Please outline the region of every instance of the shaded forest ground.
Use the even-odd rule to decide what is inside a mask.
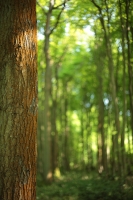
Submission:
[[[110,200],[114,199],[119,200],[132,200],[133,198],[133,177],[127,177],[124,179],[116,177],[113,178],[101,176],[94,174],[87,174],[80,172],[68,172],[70,173],[66,173],[58,178],[55,178],[55,181],[49,186],[44,185],[43,182],[39,176],[37,179],[37,200]]]

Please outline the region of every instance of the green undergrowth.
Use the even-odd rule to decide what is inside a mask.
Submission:
[[[128,185],[124,180],[116,178],[112,180],[107,178],[103,177],[96,176],[92,177],[88,175],[85,175],[77,173],[69,173],[62,176],[61,175],[60,179],[56,179],[50,186],[45,186],[40,178],[38,178],[37,185],[37,200],[114,200],[133,200],[133,185]]]

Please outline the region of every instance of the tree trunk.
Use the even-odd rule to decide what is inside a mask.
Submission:
[[[54,173],[56,168],[58,167],[58,139],[57,122],[57,112],[58,100],[57,102],[58,96],[58,71],[59,63],[58,61],[56,66],[55,64],[54,72],[53,75],[54,73],[55,82],[53,87],[52,88],[52,107],[51,111],[52,115],[51,119],[52,127],[52,137],[51,135],[52,144],[51,149],[52,147],[52,172]]]
[[[45,183],[50,183],[52,180],[52,175],[51,154],[51,115],[50,117],[51,110],[50,106],[51,92],[51,73],[50,54],[50,23],[52,12],[52,3],[53,2],[49,1],[49,9],[46,15],[45,35],[45,37],[44,52],[46,65],[45,72],[45,88],[44,93],[45,97],[44,102],[44,135],[42,135],[42,142],[43,140],[42,148],[42,152],[43,158],[42,156],[43,168],[43,178]]]
[[[52,155],[51,154],[52,158],[52,170],[53,174],[55,170],[56,169],[58,164],[56,163],[58,163],[57,158],[58,152],[57,154],[58,150],[57,137],[58,137],[57,133],[56,120],[57,115],[56,110],[57,112],[56,108],[57,110],[56,106],[57,108],[57,103],[56,99],[53,99],[52,106],[52,129],[51,144],[52,144],[51,147],[52,153],[51,151]]]
[[[83,170],[85,166],[84,157],[84,145],[85,147],[84,142],[84,103],[83,102],[85,101],[82,101],[82,103],[81,107],[82,105],[81,110],[81,115],[80,119],[81,129],[81,133],[80,142],[82,146],[80,147],[82,148],[81,155],[80,154],[81,158],[81,162],[82,168]]]
[[[52,88],[52,81],[51,83],[52,75],[52,70],[50,54],[50,37],[53,32],[57,27],[62,13],[65,7],[66,1],[64,0],[64,2],[60,5],[56,7],[55,8],[55,3],[57,3],[53,0],[49,0],[49,3],[48,10],[46,13],[44,9],[43,11],[45,12],[46,17],[46,21],[44,29],[45,33],[44,34],[45,38],[44,49],[44,53],[46,65],[45,72],[45,88],[44,93],[45,97],[44,104],[45,111],[44,112],[44,126],[45,130],[44,131],[44,135],[42,139],[44,140],[44,144],[42,144],[43,148],[43,155],[44,153],[43,162],[43,176],[44,180],[46,183],[50,183],[51,182],[53,177],[52,170],[55,167],[51,165],[55,163],[52,162],[52,140],[53,138],[51,136],[52,127],[51,120],[51,104],[52,98],[51,94]],[[53,11],[54,10],[59,8],[61,5],[62,7],[56,19],[56,21],[54,25],[51,23],[51,19]]]
[[[126,14],[126,32],[127,48],[127,61],[128,69],[129,85],[129,94],[130,106],[131,122],[132,138],[132,145],[133,143],[133,80],[132,82],[133,75],[133,71],[131,63],[131,51],[130,36],[129,30],[130,28],[129,17],[130,9],[129,11],[130,5],[130,1],[126,0],[125,12]]]
[[[103,81],[104,63],[104,58],[103,60],[105,53],[103,49],[103,47],[100,43],[100,47],[101,51],[99,52],[97,52],[97,56],[98,56],[95,62],[96,62],[97,70],[97,75],[98,85],[97,89],[98,93],[97,100],[98,98],[98,137],[98,167],[99,173],[101,173],[107,169],[107,157],[105,141],[106,141],[104,130],[104,106],[103,97],[104,99],[103,92],[104,94],[103,87]],[[96,57],[96,54],[95,55]]]
[[[110,86],[112,98],[112,103],[113,107],[114,117],[116,133],[116,142],[115,142],[117,157],[117,161],[120,169],[121,166],[120,151],[119,145],[120,131],[119,111],[118,104],[118,102],[116,90],[115,76],[114,69],[113,55],[112,51],[112,47],[110,38],[110,30],[108,25],[106,28],[106,22],[105,22],[103,13],[102,9],[99,5],[98,6],[94,0],[92,0],[93,3],[97,8],[101,17],[99,19],[104,32],[105,47],[106,47],[108,62],[109,73],[110,79]],[[105,1],[106,8],[107,14],[106,12],[107,16],[108,24],[110,24],[110,19],[108,11],[109,11],[109,9],[106,0]],[[119,171],[120,173],[120,170]]]
[[[124,176],[127,172],[126,171],[126,162],[125,158],[126,160],[125,151],[125,144],[124,146],[125,140],[125,134],[126,118],[126,63],[125,46],[125,31],[124,20],[122,16],[122,7],[121,3],[122,4],[120,0],[119,1],[119,12],[120,16],[121,28],[122,44],[121,43],[122,49],[123,65],[123,117],[122,124],[121,141],[121,150],[122,166],[122,173]]]
[[[8,0],[0,0],[0,25],[1,29],[0,36],[0,98],[0,200],[32,200],[36,199],[35,184],[36,186],[36,143],[37,121],[37,78],[36,55],[36,23],[35,0],[27,0],[17,1],[13,0],[9,2]]]
[[[68,83],[66,82],[64,82],[64,90],[63,88],[64,96],[64,167],[66,171],[69,171],[70,168],[69,163],[69,133],[68,118],[68,113],[67,115],[68,109],[68,91],[67,93],[68,87]]]

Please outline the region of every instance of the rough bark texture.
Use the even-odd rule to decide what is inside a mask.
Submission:
[[[36,23],[35,0],[26,0],[18,1],[14,0],[10,1],[6,0],[0,0],[0,30],[1,28],[0,37],[0,200],[34,200],[36,195],[35,189],[36,167],[36,143],[37,109],[37,86],[36,51]]]

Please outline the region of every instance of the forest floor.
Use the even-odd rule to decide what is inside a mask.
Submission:
[[[70,173],[66,173],[58,178],[55,178],[55,180],[51,185],[47,186],[43,184],[42,180],[38,176],[37,181],[37,200],[110,200],[114,199],[119,200],[133,200],[133,184],[132,180],[131,183],[117,177],[116,176],[113,180],[112,178],[110,179],[106,177],[101,177],[95,174],[95,175],[90,174],[92,175],[85,174],[81,172],[68,172]]]

